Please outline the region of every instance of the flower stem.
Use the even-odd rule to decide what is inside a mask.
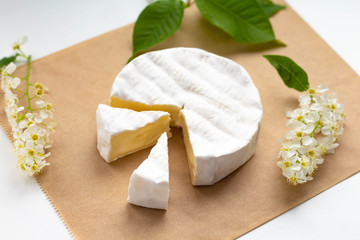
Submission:
[[[26,82],[26,91],[25,93],[27,97],[28,103],[28,109],[29,109],[31,113],[33,113],[33,109],[31,107],[31,99],[29,95],[29,83],[30,85],[29,81],[31,65],[31,56],[30,54],[27,58],[28,62],[28,65],[27,74],[25,78]]]
[[[18,50],[19,51],[21,56],[25,58],[29,59],[30,56],[30,60],[31,59],[30,55],[28,58],[26,55],[19,47]]]
[[[14,78],[19,78],[16,76],[11,74],[7,74],[7,76]]]
[[[21,97],[18,98],[18,100],[19,100],[26,96],[25,92]]]
[[[15,88],[14,90],[15,90],[21,93],[25,94],[26,93],[20,90]]]
[[[313,136],[316,130],[320,124],[320,120],[318,121],[317,121],[315,126],[313,130],[310,134],[310,137],[314,137]]]

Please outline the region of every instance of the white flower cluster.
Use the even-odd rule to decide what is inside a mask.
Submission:
[[[26,172],[26,174],[31,176],[39,174],[44,167],[48,164],[45,159],[51,154],[46,150],[51,147],[52,140],[50,136],[54,131],[55,125],[53,121],[53,108],[51,104],[43,100],[46,90],[42,84],[38,82],[32,85],[29,81],[29,76],[31,65],[31,57],[26,55],[21,51],[19,42],[14,44],[13,48],[17,52],[19,56],[26,58],[29,62],[28,72],[27,76],[23,78],[12,75],[16,69],[16,65],[12,62],[0,70],[1,89],[3,90],[5,97],[5,109],[13,134],[15,151],[18,158],[18,168]],[[24,102],[28,106],[21,106],[19,102]],[[24,85],[24,90],[20,90],[20,85]]]
[[[324,155],[334,153],[334,149],[339,145],[336,141],[343,132],[345,118],[344,105],[338,103],[337,94],[322,94],[328,91],[328,88],[321,84],[317,89],[309,89],[306,94],[299,97],[300,107],[287,113],[288,121],[288,125],[291,129],[286,136],[286,140],[282,142],[281,149],[279,155],[280,160],[276,163],[282,170],[283,175],[288,179],[289,183],[296,185],[312,180],[312,176],[317,168],[319,164],[323,163],[324,159]]]

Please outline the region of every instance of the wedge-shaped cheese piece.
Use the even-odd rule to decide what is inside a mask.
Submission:
[[[167,137],[166,133],[162,134],[157,143],[152,149],[148,157],[131,175],[128,191],[128,202],[137,205],[150,208],[167,209],[169,196],[169,174]]]
[[[225,177],[247,161],[255,153],[259,130],[262,119],[262,107],[259,94],[249,75],[243,67],[230,60],[199,49],[189,48],[175,48],[143,54],[128,64],[117,76],[112,87],[111,96],[111,106],[130,108],[136,110],[157,110],[166,111],[171,114],[171,125],[182,127],[193,185],[211,185]]]
[[[149,111],[137,112],[129,109],[121,108],[114,108],[103,104],[99,104],[96,112],[97,130],[97,146],[101,156],[108,162],[111,162],[119,158],[148,147],[156,143],[157,140],[163,132],[169,131],[170,114],[166,112],[156,111]]]

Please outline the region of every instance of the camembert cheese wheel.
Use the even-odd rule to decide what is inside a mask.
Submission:
[[[224,178],[243,164],[254,154],[257,142],[259,130],[262,119],[262,107],[259,94],[246,70],[238,64],[230,60],[202,50],[193,48],[173,48],[144,54],[138,57],[128,64],[117,76],[112,87],[110,104],[114,107],[133,109],[137,111],[152,110],[165,111],[171,113],[171,126],[182,127],[187,155],[190,169],[190,173],[193,185],[211,185]]]
[[[156,111],[147,111],[139,112],[123,108],[115,108],[105,105],[99,104],[96,112],[97,130],[97,146],[100,154],[106,162],[111,162],[119,158],[148,147],[156,143],[157,140],[163,132],[169,132],[170,115],[166,112]]]
[[[147,159],[132,173],[128,189],[128,202],[136,205],[150,208],[167,209],[169,196],[169,175],[168,152],[168,141],[166,133],[163,133],[156,144],[152,149]]]

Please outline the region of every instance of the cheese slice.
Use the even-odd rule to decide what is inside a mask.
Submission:
[[[121,108],[114,108],[103,104],[99,104],[96,112],[97,130],[97,146],[100,154],[106,162],[111,162],[119,158],[148,147],[156,143],[157,140],[161,135],[165,131],[169,132],[170,115],[166,112],[156,111],[149,111],[137,112],[129,109]]]
[[[130,180],[128,191],[128,202],[137,205],[150,208],[167,209],[169,196],[169,176],[168,153],[168,142],[166,133],[163,133],[156,144],[152,149],[148,157],[132,174]]]
[[[139,111],[148,110],[168,111],[171,115],[171,125],[182,127],[191,176],[193,185],[211,185],[224,178],[251,158],[255,151],[262,118],[262,107],[259,94],[249,75],[243,67],[233,61],[199,49],[191,48],[174,48],[144,54],[138,57],[128,64],[117,76],[112,87],[110,105],[116,107],[124,107]]]

